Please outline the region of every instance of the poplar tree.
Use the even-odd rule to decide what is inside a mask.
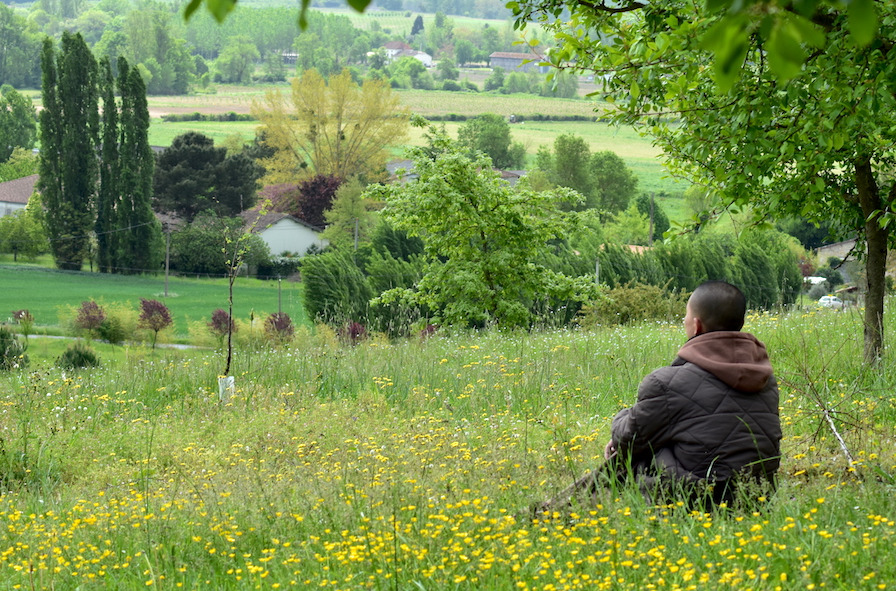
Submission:
[[[119,245],[119,272],[134,273],[154,269],[160,259],[161,228],[152,211],[151,202],[154,159],[148,140],[149,118],[145,86],[137,68],[129,68],[126,59],[120,58],[118,64],[118,86],[121,100],[120,132],[119,137],[120,167],[118,183],[120,195],[118,225],[123,232]]]
[[[97,150],[99,123],[97,83],[98,72],[97,63],[81,35],[63,32],[60,51],[58,56],[51,40],[45,39],[41,55],[43,109],[40,114],[41,144],[38,187],[46,210],[47,233],[51,240],[51,250],[56,266],[61,269],[79,270],[89,250],[90,236],[96,217],[93,202],[96,190],[98,170]]]
[[[119,179],[118,110],[115,98],[115,80],[113,76],[109,59],[106,57],[101,60],[101,91],[103,99],[102,136],[102,158],[100,163],[99,186],[97,209],[97,218],[95,226],[97,245],[97,263],[100,272],[113,272],[117,264],[118,241],[122,235],[116,231],[119,196],[118,177]]]

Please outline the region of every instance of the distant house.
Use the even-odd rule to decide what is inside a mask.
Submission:
[[[0,217],[10,215],[16,211],[25,208],[31,196],[35,192],[35,188],[38,178],[38,174],[0,183]]]
[[[431,55],[421,51],[415,50],[407,44],[399,41],[394,41],[385,43],[384,48],[390,62],[394,61],[403,57],[412,57],[422,62],[428,68],[433,66],[433,59]]]
[[[387,55],[390,61],[394,59],[396,55],[404,51],[411,51],[412,47],[406,43],[398,41],[391,41],[384,44],[384,48]]]
[[[252,232],[258,234],[268,246],[272,255],[279,256],[285,252],[300,256],[304,255],[312,246],[322,249],[328,245],[328,241],[319,237],[322,230],[310,225],[290,215],[284,213],[274,212],[260,216],[258,210],[251,210],[240,214],[248,227],[252,228]]]
[[[529,53],[499,52],[494,52],[489,57],[489,67],[493,69],[499,67],[507,71],[519,71],[523,72],[536,71],[540,73],[547,73],[549,70],[549,66],[540,66],[538,62],[542,61],[539,56]]]

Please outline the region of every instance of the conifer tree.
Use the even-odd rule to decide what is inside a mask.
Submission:
[[[41,144],[38,185],[46,210],[47,233],[51,240],[51,250],[57,268],[79,270],[88,252],[90,240],[89,234],[95,223],[96,216],[93,201],[96,190],[98,167],[96,152],[98,141],[99,119],[97,95],[97,63],[81,35],[63,32],[60,51],[57,56],[51,40],[45,40],[41,56],[43,72],[42,85],[43,109],[40,114]]]

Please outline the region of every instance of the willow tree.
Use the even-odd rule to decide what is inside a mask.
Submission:
[[[733,24],[726,2],[702,4],[683,0],[658,0],[654,2],[593,3],[582,0],[527,0],[512,4],[521,23],[538,19],[560,42],[547,58],[557,68],[592,72],[604,78],[607,99],[616,104],[618,122],[642,125],[664,151],[673,170],[721,196],[720,207],[750,205],[758,217],[800,215],[816,222],[832,222],[842,238],[859,236],[866,262],[865,359],[871,362],[879,357],[883,342],[883,304],[886,255],[896,217],[896,149],[896,5],[880,2],[866,14],[827,3],[757,4],[754,11]]]
[[[409,113],[386,82],[379,80],[366,80],[360,85],[354,82],[348,69],[326,81],[316,70],[308,70],[299,78],[293,79],[289,97],[285,96],[278,90],[267,92],[264,100],[253,102],[252,113],[261,123],[266,145],[275,151],[274,156],[263,161],[268,173],[264,180],[268,185],[289,182],[318,175],[329,175],[344,179],[355,177],[373,179],[384,172],[390,146],[401,145],[408,134]]]

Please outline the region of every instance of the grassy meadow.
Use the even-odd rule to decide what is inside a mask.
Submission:
[[[66,321],[73,318],[81,302],[93,299],[104,307],[130,311],[134,323],[139,310],[140,298],[161,300],[170,309],[175,325],[161,334],[162,341],[186,342],[192,332],[201,331],[216,308],[228,309],[228,281],[224,279],[169,277],[167,298],[164,275],[148,276],[101,275],[85,272],[65,272],[38,266],[4,265],[0,262],[0,321],[5,320],[17,309],[28,309],[34,317],[36,334],[64,334]],[[295,325],[308,323],[303,306],[300,284],[287,281],[264,281],[239,277],[234,284],[234,318],[249,325],[251,315],[259,325],[267,316],[280,310],[289,314]]]
[[[671,360],[684,337],[681,325],[658,323],[587,331],[440,333],[424,340],[387,341],[376,336],[351,347],[325,328],[300,328],[292,345],[278,350],[237,350],[234,360],[235,394],[220,397],[215,381],[223,359],[221,351],[122,349],[119,358],[91,371],[63,372],[43,364],[0,374],[0,537],[0,584],[7,589],[146,588],[276,589],[280,588],[373,589],[886,589],[896,580],[896,497],[893,393],[896,377],[891,351],[874,371],[861,367],[861,312],[804,311],[749,316],[747,328],[767,343],[781,386],[784,455],[779,488],[755,514],[724,510],[711,515],[648,505],[632,490],[605,491],[595,505],[568,516],[532,521],[525,512],[531,502],[544,499],[599,463],[613,413],[632,402],[641,376]]]

